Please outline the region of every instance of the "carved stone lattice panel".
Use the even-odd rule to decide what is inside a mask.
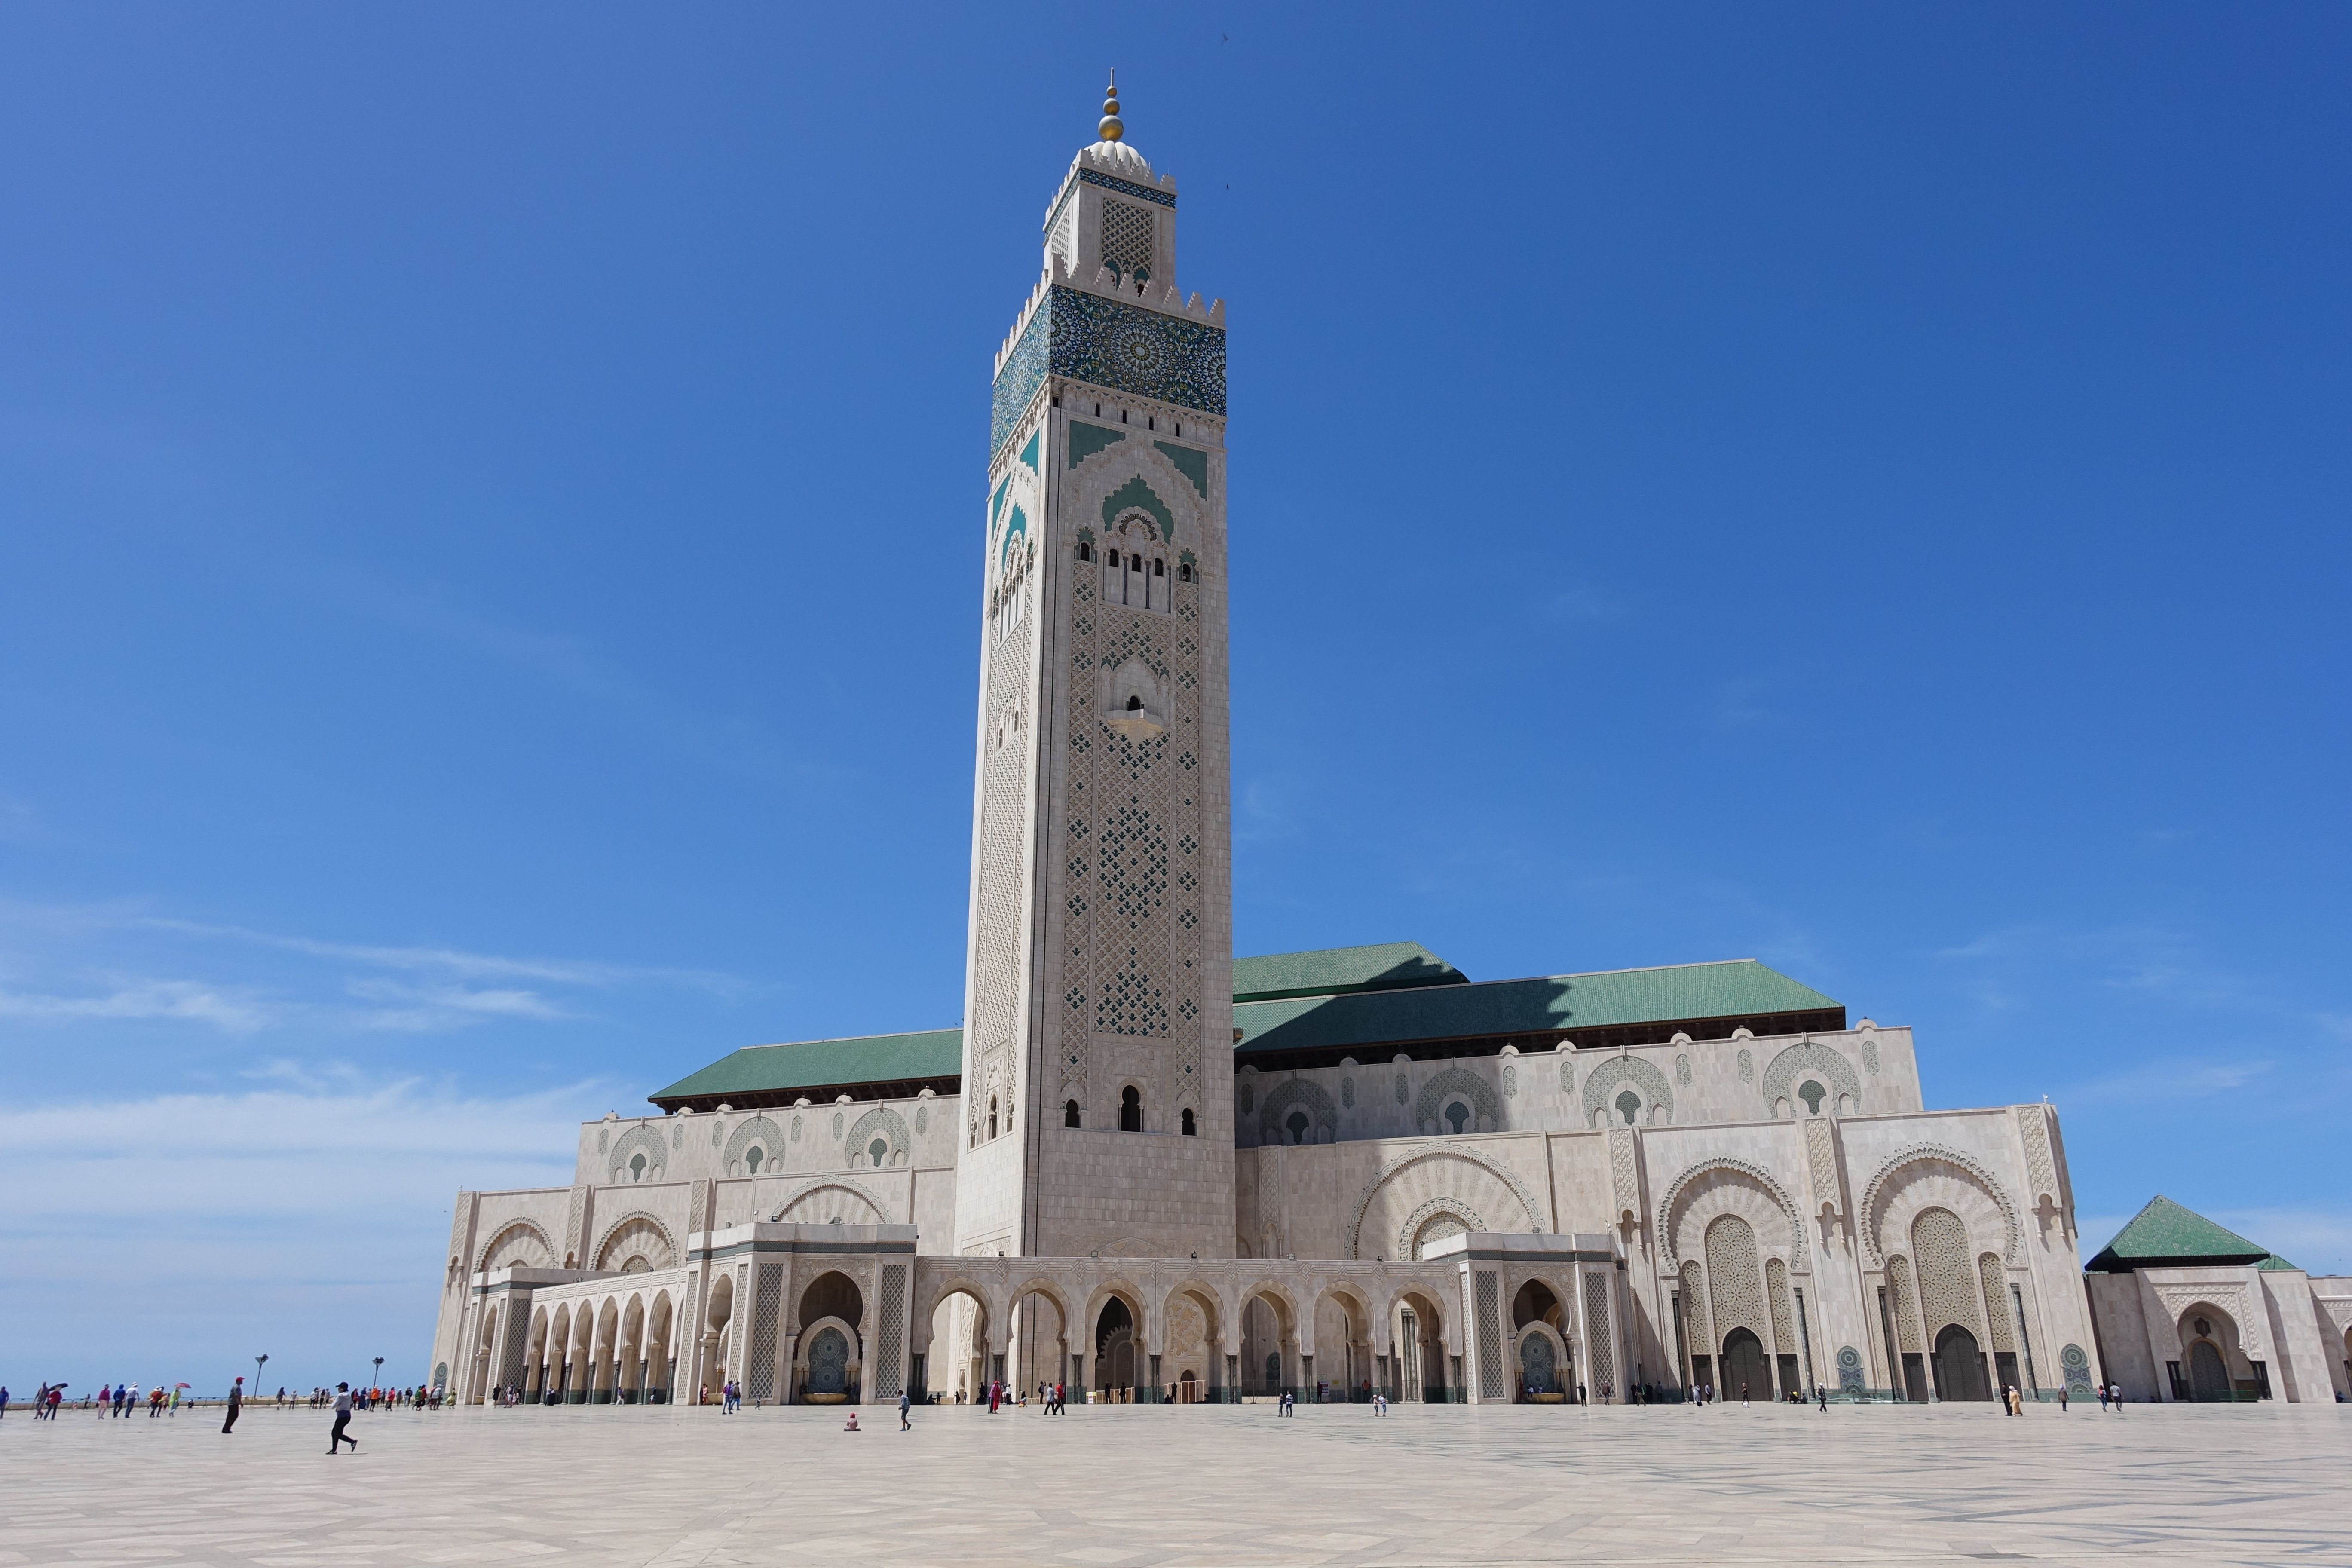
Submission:
[[[2001,1260],[1994,1254],[1988,1252],[1979,1258],[1979,1267],[1981,1288],[1988,1313],[1991,1348],[1996,1351],[2013,1352],[2016,1348],[2015,1316]]]
[[[1832,1124],[1826,1119],[1812,1119],[1803,1122],[1806,1149],[1815,1205],[1828,1204],[1843,1213],[1845,1207],[1841,1190]]]
[[[1775,1352],[1781,1353],[1796,1353],[1800,1348],[1791,1313],[1789,1277],[1785,1263],[1776,1257],[1766,1261],[1766,1287],[1773,1325]]]
[[[1724,1214],[1707,1225],[1704,1243],[1707,1275],[1712,1287],[1711,1304],[1715,1335],[1709,1348],[1719,1351],[1723,1339],[1738,1327],[1750,1329],[1760,1341],[1769,1338],[1769,1323],[1760,1288],[1759,1263],[1755,1232],[1747,1220],[1736,1214]]]
[[[1479,1358],[1479,1389],[1481,1399],[1491,1401],[1501,1400],[1506,1391],[1502,1333],[1499,1317],[1499,1285],[1496,1274],[1491,1270],[1478,1270],[1474,1273],[1475,1291],[1474,1322],[1476,1330]]]
[[[1615,1215],[1622,1216],[1629,1213],[1638,1216],[1642,1211],[1638,1180],[1636,1133],[1633,1128],[1616,1127],[1610,1130],[1608,1136],[1611,1157],[1611,1169]]]
[[[754,1307],[751,1318],[745,1393],[755,1401],[771,1401],[775,1397],[774,1374],[783,1269],[782,1264],[758,1264]]]
[[[1701,1265],[1694,1259],[1682,1264],[1681,1274],[1685,1324],[1690,1342],[1686,1349],[1689,1353],[1707,1354],[1716,1339],[1707,1315]]]
[[[1028,973],[1023,960],[1024,914],[1027,907],[1028,831],[1031,810],[1030,741],[1035,727],[1021,711],[1029,689],[1031,622],[1025,620],[993,646],[988,657],[986,713],[1013,716],[1016,721],[993,723],[984,742],[971,1012],[966,1045],[970,1058],[1014,1045]]]
[[[1978,1300],[1981,1284],[1974,1266],[1969,1226],[1956,1215],[1945,1208],[1932,1207],[1922,1210],[1913,1223],[1911,1234],[1927,1341],[1931,1345],[1947,1324],[1957,1324],[1969,1331],[1981,1345],[1987,1338]]]
[[[1920,1350],[1918,1321],[1909,1265],[1906,1258],[1896,1257],[1887,1260],[1885,1270],[1890,1301],[1901,1351],[1917,1353]]]
[[[1593,1389],[1614,1389],[1616,1385],[1611,1306],[1612,1287],[1608,1275],[1587,1270],[1583,1277],[1589,1340],[1588,1353]]]
[[[892,1397],[901,1390],[908,1292],[908,1264],[886,1263],[881,1269],[880,1294],[874,1350],[874,1373],[866,1396]]]
[[[2056,1202],[2058,1186],[2048,1126],[2047,1112],[2039,1105],[2021,1105],[2015,1109],[2032,1190],[2030,1200],[2036,1207],[2044,1195]]]

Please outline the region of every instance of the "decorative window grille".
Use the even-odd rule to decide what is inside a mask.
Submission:
[[[758,1269],[746,1391],[753,1401],[769,1401],[774,1397],[774,1363],[783,1269],[782,1264],[760,1264]]]
[[[1153,276],[1155,214],[1149,207],[1106,198],[1102,211],[1102,262],[1124,281],[1140,283]]]
[[[1613,1363],[1613,1335],[1611,1324],[1611,1281],[1605,1274],[1588,1271],[1584,1276],[1588,1342],[1588,1358],[1593,1388],[1615,1388],[1616,1377]]]
[[[869,1396],[892,1397],[900,1392],[907,1287],[907,1265],[887,1263],[883,1267],[876,1352],[875,1377],[867,1391]]]

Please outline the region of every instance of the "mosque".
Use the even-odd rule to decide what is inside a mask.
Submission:
[[[508,1388],[544,1404],[693,1402],[732,1382],[758,1402],[881,1402],[1059,1381],[1100,1399],[1190,1403],[1274,1394],[1482,1403],[1672,1399],[1695,1384],[1760,1399],[1825,1388],[1833,1399],[1982,1400],[2011,1385],[2032,1400],[2119,1379],[2147,1399],[2221,1387],[2313,1399],[2352,1385],[2343,1357],[2352,1306],[2241,1238],[2141,1216],[2155,1250],[2085,1278],[2059,1118],[2048,1103],[1928,1110],[1912,1037],[1752,959],[1487,980],[1410,941],[1238,959],[1232,953],[1224,306],[1178,288],[1178,186],[1126,142],[1115,93],[1044,211],[1042,271],[995,358],[988,479],[964,1027],[744,1047],[649,1095],[657,1114],[584,1124],[571,1186],[457,1194],[429,1381],[470,1402]]]

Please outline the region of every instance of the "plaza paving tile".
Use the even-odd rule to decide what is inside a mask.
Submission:
[[[2083,1405],[2007,1419],[1992,1406],[1590,1410],[1402,1406],[1383,1420],[1357,1406],[1307,1407],[1286,1420],[1267,1406],[1079,1408],[1063,1416],[941,1406],[918,1412],[912,1435],[878,1409],[862,1435],[845,1434],[839,1410],[685,1411],[593,1408],[361,1415],[359,1453],[327,1458],[325,1414],[254,1409],[225,1437],[215,1414],[117,1420],[68,1411],[56,1424],[0,1420],[0,1564],[267,1564],[273,1568],[521,1563],[657,1565],[1024,1563],[1111,1568],[1242,1564],[1602,1563],[2352,1563],[2352,1406],[2133,1407],[2118,1417]]]

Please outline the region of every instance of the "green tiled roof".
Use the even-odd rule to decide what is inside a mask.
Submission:
[[[2261,1270],[2285,1271],[2302,1271],[2288,1260],[2273,1254],[2266,1258],[2255,1267]]]
[[[1236,1056],[1304,1048],[1366,1047],[1456,1037],[1495,1037],[1685,1020],[1751,1016],[1838,1008],[1838,1003],[1752,960],[1477,984],[1418,943],[1401,942],[1234,960]],[[772,1099],[803,1091],[955,1079],[961,1072],[961,1030],[947,1029],[744,1047],[647,1097],[656,1104]]]
[[[1238,1003],[1409,987],[1465,984],[1468,978],[1452,965],[1415,942],[1395,942],[1234,959],[1233,967],[1234,999]]]
[[[1433,1039],[1595,1029],[1616,1026],[1837,1009],[1840,1004],[1751,959],[1705,963],[1484,983],[1463,983],[1411,990],[1303,997],[1238,1004],[1234,1010],[1238,1054],[1386,1044]]]
[[[2094,1272],[2128,1272],[2139,1266],[2183,1266],[2259,1263],[2273,1256],[2264,1248],[2160,1194],[2153,1198],[2085,1268]]]
[[[857,1084],[957,1077],[961,1070],[961,1030],[950,1029],[743,1047],[648,1097],[652,1101],[714,1098]]]

